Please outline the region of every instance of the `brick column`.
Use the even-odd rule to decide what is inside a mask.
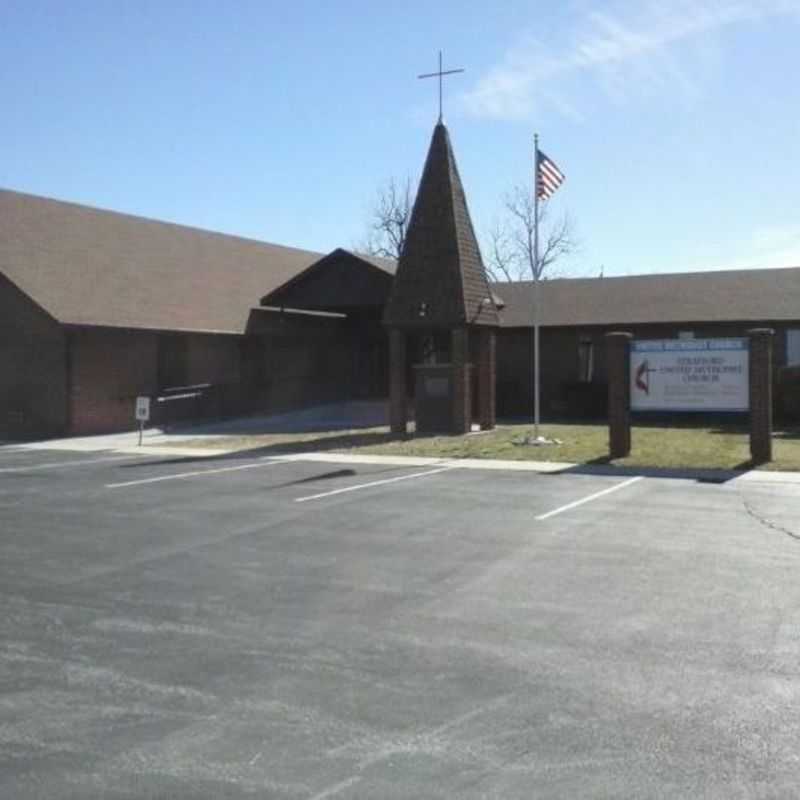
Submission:
[[[469,351],[469,337],[467,327],[453,329],[451,333],[452,392],[453,403],[452,422],[452,432],[458,434],[463,434],[471,431],[471,393]]]
[[[391,328],[389,332],[390,409],[389,407],[390,429],[392,434],[405,434],[407,430],[407,407],[408,399],[406,381],[406,336],[404,332],[396,328]]]
[[[632,334],[621,332],[612,332],[605,335],[608,385],[609,454],[612,459],[625,457],[630,454],[631,446],[629,357]]]
[[[772,460],[772,349],[774,330],[766,328],[749,330],[749,394],[750,416],[750,444],[751,458],[754,464],[762,464]]]
[[[489,430],[494,428],[496,423],[496,331],[491,328],[483,327],[478,332],[478,413],[481,430]]]

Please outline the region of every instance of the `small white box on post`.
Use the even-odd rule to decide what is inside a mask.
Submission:
[[[135,417],[139,424],[139,440],[138,445],[141,446],[142,442],[142,437],[144,424],[150,420],[150,397],[146,396],[139,396],[136,398]]]

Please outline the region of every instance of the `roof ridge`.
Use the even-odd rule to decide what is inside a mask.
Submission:
[[[666,272],[638,273],[630,275],[604,275],[602,278],[598,276],[571,276],[549,277],[542,279],[543,283],[554,283],[584,281],[590,282],[599,281],[612,281],[638,279],[679,278],[683,279],[693,277],[719,275],[750,275],[754,273],[775,272],[784,272],[794,270],[800,270],[800,265],[788,265],[777,267],[757,267],[696,270],[680,272]],[[499,285],[503,286],[530,285],[534,282],[530,279],[512,281],[507,280],[501,281],[492,280],[488,282],[492,286]]]

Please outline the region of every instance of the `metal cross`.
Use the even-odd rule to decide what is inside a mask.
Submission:
[[[466,71],[462,68],[443,71],[442,66],[442,51],[439,51],[439,68],[437,72],[423,74],[418,76],[419,79],[438,77],[439,81],[439,122],[442,122],[442,77],[445,75],[449,75]]]

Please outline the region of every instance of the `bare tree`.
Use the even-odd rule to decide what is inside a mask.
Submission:
[[[401,254],[413,205],[412,180],[408,177],[401,183],[392,177],[379,187],[369,223],[368,232],[364,241],[358,247],[370,254],[398,260]]]
[[[487,269],[492,280],[499,281],[517,281],[533,279],[536,267],[536,278],[554,277],[555,273],[554,264],[577,250],[577,244],[571,220],[566,214],[551,224],[548,218],[547,202],[538,203],[539,229],[539,257],[537,266],[534,251],[534,239],[536,204],[529,188],[517,185],[503,199],[504,219],[495,221],[488,235],[488,247]]]

